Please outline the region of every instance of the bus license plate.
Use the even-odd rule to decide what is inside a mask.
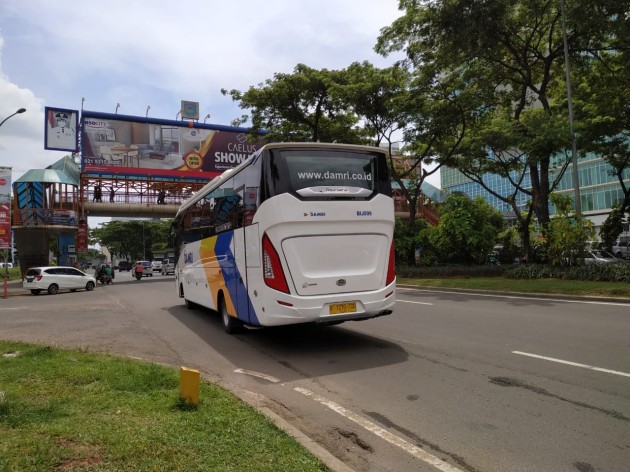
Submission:
[[[329,307],[329,312],[331,315],[338,314],[348,313],[356,311],[356,302],[346,302],[348,303],[343,303],[331,304]]]

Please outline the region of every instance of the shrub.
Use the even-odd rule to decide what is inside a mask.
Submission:
[[[587,265],[566,267],[537,264],[520,264],[507,267],[504,273],[506,278],[537,279],[552,278],[568,280],[578,280],[620,282],[630,282],[630,264],[626,262],[616,262],[608,264],[591,264]]]

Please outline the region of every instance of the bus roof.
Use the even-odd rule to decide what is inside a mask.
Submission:
[[[294,148],[329,149],[352,150],[368,152],[380,152],[387,155],[387,150],[383,148],[373,146],[335,143],[309,142],[278,142],[276,143],[270,143],[266,144],[258,150],[250,157],[246,159],[236,167],[225,171],[221,174],[214,178],[185,201],[177,212],[176,217],[183,211],[193,205],[212,189],[217,187],[234,173],[247,166],[258,156],[265,150],[287,148]]]

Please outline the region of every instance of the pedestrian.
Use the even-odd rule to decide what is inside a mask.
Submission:
[[[160,204],[165,204],[165,198],[166,194],[164,189],[161,189],[158,194],[158,198],[157,203]]]
[[[102,202],[102,197],[101,188],[99,184],[97,184],[94,188],[93,202]]]
[[[112,203],[114,202],[115,192],[114,188],[112,186],[110,189],[109,199],[110,203]]]

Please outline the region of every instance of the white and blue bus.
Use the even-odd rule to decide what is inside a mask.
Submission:
[[[178,294],[190,309],[198,305],[219,312],[226,332],[233,333],[244,325],[258,327],[306,323],[334,324],[350,320],[363,320],[390,314],[395,303],[394,233],[394,207],[385,151],[375,147],[318,143],[275,143],[265,145],[240,165],[215,178],[181,205],[175,220],[176,281]]]

